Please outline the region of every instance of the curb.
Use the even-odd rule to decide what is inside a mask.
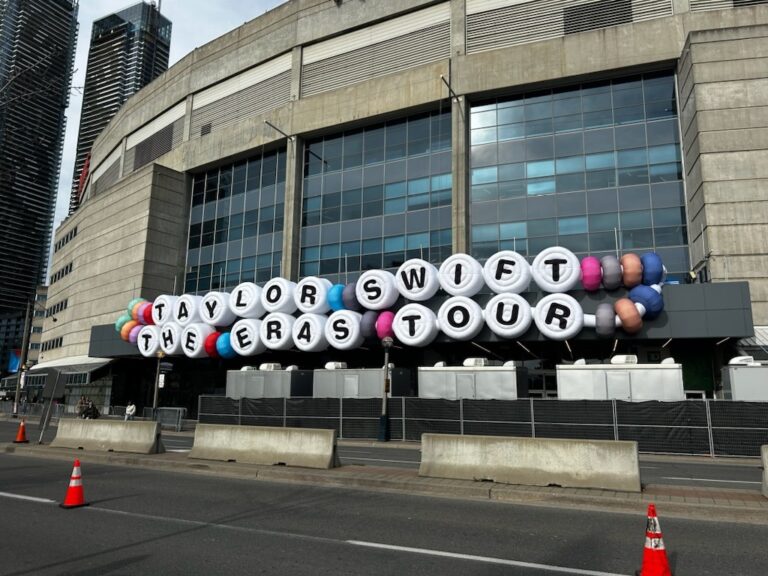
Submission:
[[[170,453],[151,455],[110,452],[87,452],[79,450],[30,445],[0,444],[0,450],[10,454],[60,460],[79,458],[82,462],[137,467],[159,470],[271,482],[280,482],[359,490],[369,490],[420,496],[477,500],[535,506],[584,509],[614,513],[643,514],[649,502],[655,502],[669,517],[768,525],[768,500],[756,500],[752,492],[733,490],[728,493],[733,497],[726,501],[694,498],[689,501],[679,497],[655,493],[656,486],[648,487],[644,493],[627,493],[604,490],[510,485],[462,480],[420,477],[416,470],[365,466],[347,466],[326,470],[245,464],[239,463],[189,459],[185,453]]]

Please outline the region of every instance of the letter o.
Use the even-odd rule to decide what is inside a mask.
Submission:
[[[261,296],[261,303],[264,309],[270,313],[280,313],[291,314],[296,311],[296,306],[293,295],[296,288],[296,284],[283,278],[278,277],[270,280],[263,285]]]
[[[482,329],[484,325],[484,317],[482,308],[475,301],[463,296],[457,296],[448,299],[443,303],[439,309],[437,316],[439,329],[444,333],[455,340],[464,341],[474,338]],[[457,314],[461,314],[461,323],[457,326],[456,319]]]

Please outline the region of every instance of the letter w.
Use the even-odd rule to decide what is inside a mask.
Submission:
[[[407,290],[413,290],[414,286],[420,289],[425,287],[426,268],[422,266],[416,270],[412,268],[401,271],[401,278]]]

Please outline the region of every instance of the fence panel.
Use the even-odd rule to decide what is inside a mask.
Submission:
[[[637,440],[641,452],[731,456],[758,456],[761,444],[768,444],[768,403],[693,400],[677,402],[573,401],[545,400],[451,400],[400,397],[389,399],[387,405],[392,440],[420,441],[423,433],[434,433],[531,437],[535,423],[535,437],[615,440]],[[337,429],[341,438],[375,439],[378,435],[381,399],[325,398],[284,398],[234,400],[218,396],[200,396],[198,421],[205,423],[282,426]]]
[[[640,452],[673,453],[710,455],[710,446],[705,403],[699,400],[692,401],[668,402],[651,401],[645,402],[616,402],[616,408],[619,440],[632,440],[638,442]]]
[[[760,402],[719,401],[710,403],[713,442],[715,455],[730,456],[760,456],[760,445],[768,444],[768,403]]]

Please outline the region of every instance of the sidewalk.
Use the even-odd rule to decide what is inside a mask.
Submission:
[[[106,452],[89,452],[31,444],[0,444],[0,450],[15,455],[66,460],[80,459],[83,464],[94,463],[142,467],[160,470],[248,479],[257,481],[297,483],[356,490],[374,490],[412,495],[494,501],[526,505],[575,508],[620,513],[644,514],[651,501],[667,516],[692,519],[761,524],[768,524],[768,500],[756,491],[664,485],[646,485],[642,493],[632,493],[590,489],[507,485],[488,482],[419,477],[417,469],[349,465],[327,470],[257,465],[194,459],[190,459],[187,453],[171,452],[153,455]],[[419,449],[418,444],[393,442],[392,446]],[[361,445],[360,441],[341,441],[346,445]]]

